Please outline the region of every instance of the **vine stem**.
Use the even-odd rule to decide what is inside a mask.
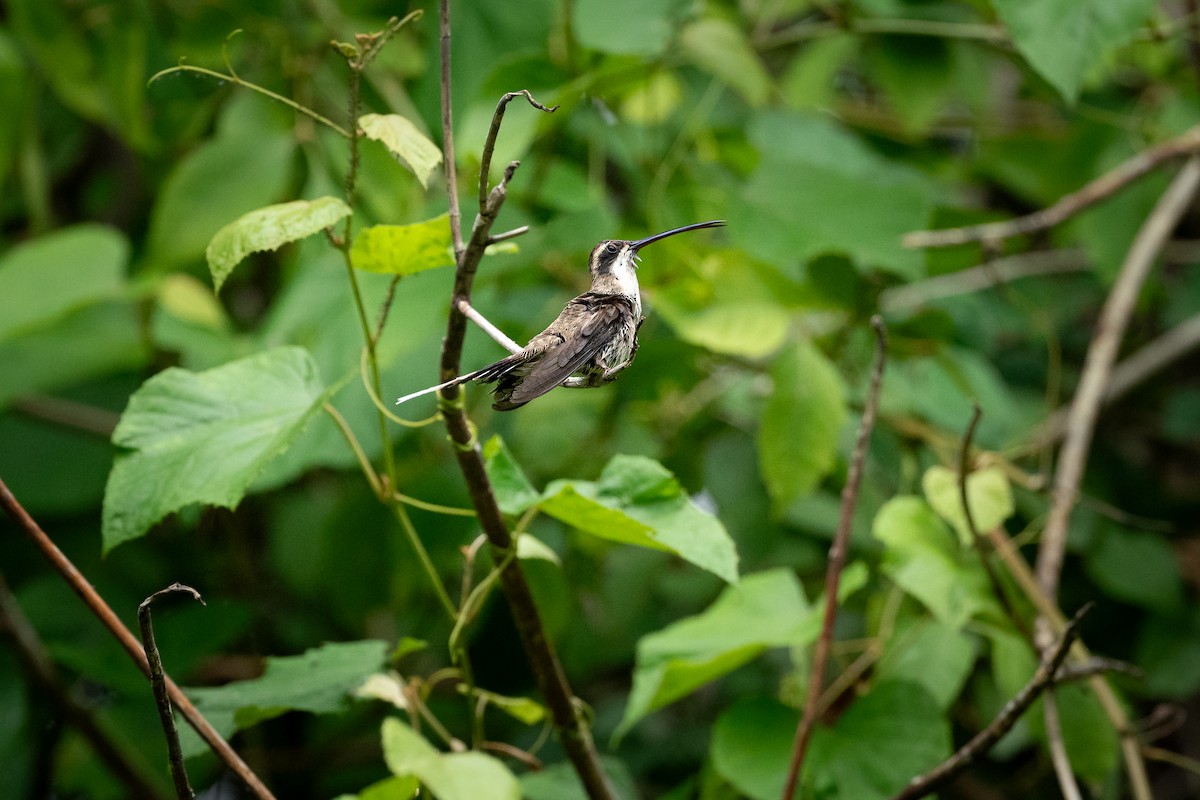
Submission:
[[[871,432],[876,414],[887,355],[887,333],[881,317],[875,316],[870,320],[876,336],[875,362],[872,370],[870,387],[856,439],[845,486],[843,490],[838,526],[830,548],[825,586],[825,606],[820,634],[817,642],[804,709],[796,731],[789,768],[781,797],[785,800],[793,800],[820,702],[826,664],[832,645],[834,623],[836,619],[838,591],[841,574],[845,565],[854,511],[856,506]]]

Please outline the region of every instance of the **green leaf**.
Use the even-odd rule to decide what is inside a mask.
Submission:
[[[539,703],[528,697],[512,697],[477,688],[475,688],[476,696],[486,699],[487,703],[494,706],[515,719],[527,725],[533,725],[546,717],[546,708]],[[468,688],[464,685],[460,684],[458,688],[461,694],[465,694]]]
[[[953,629],[960,629],[972,618],[983,614],[997,615],[1001,613],[991,592],[991,588],[974,551],[960,547],[947,527],[929,506],[919,498],[902,496],[888,501],[879,511],[873,523],[873,535],[886,545],[883,569],[901,588],[925,605],[939,621]]]
[[[1155,611],[1170,612],[1182,608],[1184,603],[1184,588],[1176,555],[1170,544],[1160,536],[1149,532],[1129,530],[1114,523],[1105,522],[1097,533],[1096,541],[1086,554],[1085,567],[1090,578],[1113,598]]]
[[[125,284],[125,272],[130,246],[121,232],[100,225],[82,224],[57,231],[12,248],[0,261],[0,341],[37,327],[46,325],[87,304],[119,298]]]
[[[688,25],[681,31],[679,44],[684,58],[696,66],[730,85],[754,108],[766,103],[771,87],[771,80],[759,57],[749,44],[747,35],[726,19],[717,17],[706,17]]]
[[[1082,81],[1092,69],[1102,63],[1113,49],[1130,41],[1155,10],[1155,0],[1040,0],[1034,3],[1023,0],[992,0],[996,13],[1008,28],[1016,48],[1035,70],[1059,91],[1068,102],[1074,102],[1078,97]]]
[[[803,264],[823,254],[848,256],[859,270],[882,268],[911,279],[923,274],[923,254],[900,247],[902,234],[925,227],[932,214],[935,190],[926,178],[909,166],[883,158],[829,119],[808,114],[773,112],[761,113],[750,120],[750,137],[761,159],[729,212],[729,228],[732,241],[752,255],[779,266]]]
[[[683,340],[714,352],[754,359],[764,358],[779,349],[785,342],[792,319],[786,308],[777,302],[761,301],[735,301],[717,302],[705,308],[691,310],[676,302],[668,295],[659,293],[655,298],[655,310],[664,318]]]
[[[527,772],[520,777],[523,800],[588,800],[588,796],[577,774],[568,761],[548,765],[539,772]],[[639,796],[638,787],[623,762],[611,757],[601,756],[601,766],[615,788],[615,796],[619,798],[635,798]]]
[[[309,354],[299,347],[280,347],[199,374],[173,367],[149,379],[132,397],[114,433],[114,444],[135,451],[117,456],[105,493],[102,536],[106,552],[122,542],[138,537],[166,515],[195,502],[234,508],[267,463],[287,448],[325,401],[325,391]]]
[[[630,54],[652,56],[662,53],[668,44],[673,31],[672,11],[680,5],[674,0],[574,0],[574,9],[570,16],[574,35],[583,47],[611,54]]]
[[[974,635],[947,626],[939,622],[925,619],[918,622],[893,639],[876,667],[876,675],[881,680],[906,681],[923,686],[942,711],[948,709],[959,696],[975,662],[978,651],[978,641]]]
[[[878,682],[867,695],[856,700],[832,727],[814,729],[807,772],[820,797],[846,800],[881,800],[898,792],[915,776],[922,774],[951,754],[950,724],[934,700],[921,685],[899,681]]]
[[[647,77],[645,81],[638,85],[623,99],[620,109],[620,115],[624,120],[643,125],[659,124],[670,118],[680,105],[683,98],[683,91],[679,80],[670,71],[656,71]]]
[[[768,648],[797,646],[816,641],[824,603],[808,604],[796,575],[789,569],[776,569],[745,576],[738,585],[727,587],[712,605],[701,614],[678,621],[639,640],[633,684],[623,718],[615,733],[619,737],[650,712],[671,703],[755,658]],[[843,598],[861,588],[866,582],[866,570],[860,563],[844,571],[839,593]]]
[[[382,730],[384,758],[390,770],[398,776],[414,775],[440,800],[477,800],[484,797],[497,800],[518,800],[521,796],[520,786],[515,777],[499,760],[480,752],[442,754],[417,733],[398,719],[384,719]]]
[[[448,214],[443,215],[421,222],[404,225],[377,225],[366,228],[359,232],[352,246],[351,257],[355,267],[369,272],[402,275],[407,275],[430,269],[453,265]]]
[[[323,197],[312,201],[300,200],[261,208],[243,215],[219,230],[208,245],[206,255],[215,290],[219,292],[222,285],[235,266],[251,253],[274,250],[283,245],[309,236],[330,226],[353,213],[343,200],[335,197]]]
[[[417,796],[420,784],[418,779],[414,776],[393,776],[368,786],[356,795],[342,795],[336,800],[411,800]]]
[[[227,737],[234,732],[290,711],[302,711],[315,714],[337,713],[346,710],[352,693],[372,674],[383,668],[388,645],[382,641],[368,640],[342,643],[327,643],[297,656],[267,658],[265,673],[259,678],[231,683],[221,687],[187,689],[187,694],[218,731]],[[189,729],[181,741],[187,757],[206,751],[206,745]]]
[[[500,509],[505,514],[514,516],[522,513],[538,503],[542,497],[526,476],[499,435],[493,435],[485,444],[483,448],[485,467]]]
[[[424,188],[428,188],[430,180],[443,160],[441,150],[408,119],[396,114],[367,114],[359,117],[359,126],[366,137],[380,142],[404,165],[413,173]]]
[[[976,528],[980,536],[986,536],[987,532],[1003,524],[1015,511],[1011,488],[1004,470],[997,465],[972,472],[967,477],[967,498]],[[954,527],[962,544],[966,546],[972,546],[972,536],[961,501],[958,476],[956,472],[941,466],[932,466],[923,476],[922,487],[928,503],[940,516]]]
[[[741,793],[754,800],[777,800],[782,796],[795,733],[799,718],[798,712],[772,699],[754,698],[740,700],[721,714],[713,727],[710,753],[714,769]]]
[[[847,417],[844,385],[834,366],[811,342],[804,340],[780,354],[773,368],[774,389],[763,413],[758,435],[760,463],[764,480],[777,507],[781,506],[814,490],[821,479],[831,471],[835,463],[838,435]]]
[[[719,520],[693,503],[669,471],[653,460],[642,456],[617,455],[607,464],[596,484],[583,481],[556,481],[547,486],[541,502],[542,511],[583,532],[612,541],[671,552],[731,583],[737,581],[737,554],[733,541]]]

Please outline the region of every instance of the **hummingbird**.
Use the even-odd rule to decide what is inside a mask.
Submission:
[[[609,382],[631,364],[638,347],[637,334],[643,319],[639,286],[636,274],[641,248],[682,232],[724,226],[721,219],[678,227],[637,240],[607,240],[596,244],[589,257],[590,289],[569,302],[555,320],[543,331],[535,336],[518,352],[482,368],[429,388],[399,398],[395,403],[400,404],[414,398],[472,381],[495,384],[493,408],[501,412],[515,409],[548,392],[574,375],[580,379],[576,384],[592,388]]]

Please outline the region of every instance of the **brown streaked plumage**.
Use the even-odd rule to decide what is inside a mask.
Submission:
[[[517,353],[483,368],[430,388],[401,397],[397,403],[474,380],[495,384],[493,408],[503,411],[515,409],[544,394],[573,376],[579,376],[588,387],[595,387],[611,381],[631,363],[638,347],[637,333],[642,321],[640,294],[636,274],[639,249],[656,241],[686,231],[723,226],[725,221],[715,220],[672,229],[637,241],[615,240],[601,242],[594,247],[589,258],[589,270],[592,280],[591,289],[570,301],[556,319]]]

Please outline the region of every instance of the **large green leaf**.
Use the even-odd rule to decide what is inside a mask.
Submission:
[[[882,680],[905,681],[922,685],[943,711],[949,708],[958,697],[974,665],[978,650],[978,640],[973,634],[949,627],[935,620],[922,619],[900,633],[889,642],[883,657],[876,666],[876,675]]]
[[[380,224],[363,229],[356,236],[351,252],[352,262],[355,267],[369,272],[405,275],[454,264],[448,215],[444,214],[425,221],[403,225]]]
[[[366,640],[356,642],[328,643],[295,656],[267,658],[265,673],[258,678],[230,683],[220,687],[187,689],[186,693],[218,731],[227,737],[234,732],[290,711],[302,711],[315,714],[337,713],[347,708],[353,692],[372,674],[383,668],[389,646],[384,641]],[[180,739],[187,757],[204,752],[206,746],[189,728]]]
[[[574,35],[582,46],[605,53],[653,56],[663,52],[673,32],[673,12],[679,5],[678,0],[573,0],[574,9],[570,16]]]
[[[325,400],[325,391],[309,354],[299,347],[273,349],[199,374],[173,367],[151,378],[132,397],[112,437],[115,444],[133,451],[117,456],[105,493],[102,534],[105,551],[145,533],[149,527],[169,514],[195,502],[231,507],[238,505],[246,490],[268,462],[286,449]]]
[[[284,244],[304,238],[331,226],[352,213],[344,201],[335,197],[323,197],[310,201],[301,200],[260,208],[243,215],[219,230],[206,248],[206,256],[215,288],[217,292],[235,266],[251,253],[277,249]]]
[[[84,224],[63,229],[13,248],[0,261],[0,342],[31,328],[45,325],[86,304],[118,298],[125,285],[125,270],[129,252],[128,242],[120,232],[100,225]]]
[[[617,455],[605,466],[597,483],[558,480],[546,487],[540,505],[544,512],[583,532],[608,540],[671,552],[731,583],[737,581],[737,554],[733,541],[718,519],[692,502],[673,475],[656,461],[642,456]]]
[[[397,776],[416,776],[437,800],[475,800],[482,798],[501,800],[519,800],[521,794],[520,785],[515,777],[501,761],[479,751],[443,754],[407,725],[394,717],[384,720],[382,731],[384,758],[390,770]]]
[[[517,463],[501,438],[496,434],[486,442],[483,448],[486,470],[499,506],[505,514],[514,515],[520,514],[539,503],[541,496]]]
[[[767,100],[771,87],[771,80],[759,57],[749,43],[749,37],[729,20],[719,17],[707,17],[687,25],[680,34],[680,47],[684,58],[728,84],[740,93],[750,106],[760,106]]]
[[[428,188],[430,179],[442,162],[442,154],[439,148],[407,118],[396,114],[366,114],[359,118],[359,125],[366,137],[380,142],[417,177],[423,188]]]
[[[781,506],[813,490],[834,466],[839,432],[847,417],[844,385],[834,366],[811,342],[804,340],[781,353],[773,367],[774,389],[763,413],[758,435],[760,463],[764,480],[776,505]]]
[[[912,279],[922,273],[923,255],[900,247],[902,234],[927,226],[936,194],[929,181],[911,167],[883,158],[832,121],[818,116],[765,112],[750,120],[750,138],[760,154],[760,161],[729,213],[730,237],[752,255],[781,266],[802,264],[822,254],[846,254],[859,269],[881,268]]]
[[[856,700],[832,727],[814,729],[805,783],[814,785],[818,796],[843,800],[881,800],[898,792],[915,776],[922,774],[951,754],[950,723],[922,685],[898,681],[887,681],[876,684],[867,695]]]
[[[713,727],[710,755],[715,770],[741,793],[754,800],[777,800],[782,796],[795,733],[800,716],[798,712],[772,699],[752,698],[740,700],[722,713]]]
[[[648,713],[671,703],[753,659],[769,648],[799,646],[815,641],[819,629],[824,603],[809,604],[795,575],[790,569],[776,569],[746,576],[735,586],[727,587],[713,604],[701,614],[678,621],[659,631],[642,637],[637,646],[637,662],[628,703],[615,735],[621,736]],[[866,570],[860,563],[846,570],[839,588],[839,596],[845,597],[862,587],[866,580]]]
[[[1113,49],[1130,41],[1140,27],[1147,22],[1157,5],[1153,0],[1021,0],[991,0],[996,12],[1008,28],[1017,49],[1037,72],[1056,88],[1068,102],[1077,100],[1082,81],[1091,69],[1102,63]]]

